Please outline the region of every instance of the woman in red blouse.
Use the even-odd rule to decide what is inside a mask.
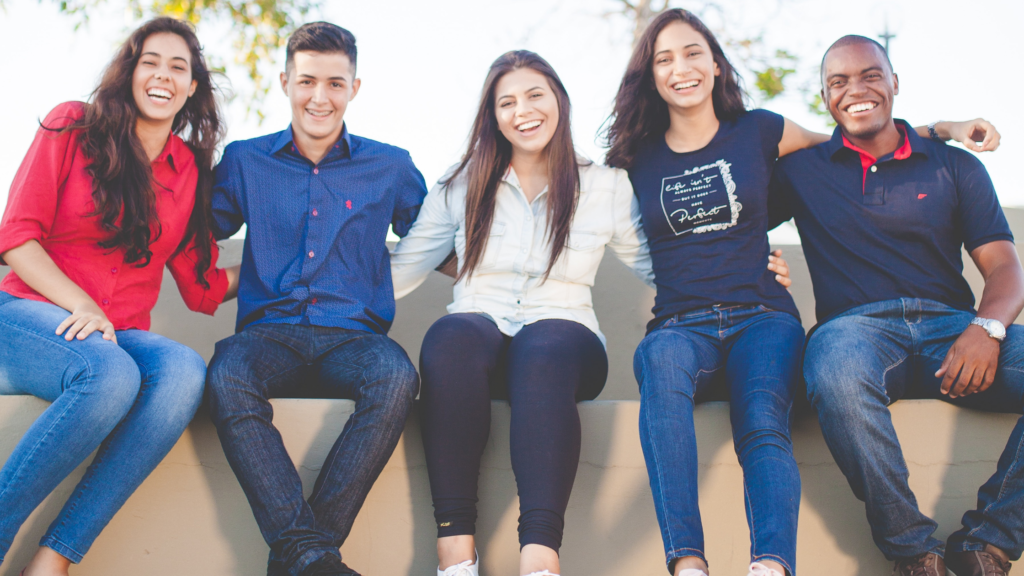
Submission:
[[[30,394],[53,402],[27,432],[0,471],[0,564],[24,521],[39,503],[95,449],[97,456],[44,537],[24,576],[67,575],[70,563],[78,563],[110,519],[176,442],[201,402],[206,365],[194,350],[147,331],[166,264],[189,308],[208,314],[237,291],[237,269],[216,269],[217,250],[209,228],[213,154],[222,132],[212,81],[193,30],[183,22],[161,17],[135,30],[110,63],[89,104],[75,102],[59,105],[45,118],[16,176],[0,226],[0,261],[13,269],[0,283],[0,394]]]

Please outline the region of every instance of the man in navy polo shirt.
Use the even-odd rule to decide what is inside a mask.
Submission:
[[[282,132],[229,145],[217,169],[213,203],[218,238],[227,238],[247,224],[240,280],[237,334],[219,342],[208,371],[208,392],[212,416],[229,462],[248,499],[262,533],[271,550],[267,574],[297,576],[351,576],[357,574],[341,562],[339,551],[367,494],[395,447],[418,388],[418,375],[403,349],[387,337],[395,312],[389,256],[385,243],[389,223],[400,237],[410,229],[426,193],[425,182],[406,151],[348,133],[342,117],[357,92],[355,39],[350,32],[332,24],[320,22],[304,25],[288,40],[286,69],[280,82],[292,105],[292,125]],[[274,424],[270,397],[355,398],[355,409],[325,461],[307,503],[301,481]]]
[[[1024,548],[1024,419],[1019,420],[999,461],[996,473],[979,489],[979,507],[963,515],[963,526],[945,544],[932,536],[937,523],[921,513],[908,483],[908,472],[887,406],[902,397],[937,398],[962,406],[991,411],[1021,413],[1024,409],[1024,329],[1012,324],[1024,305],[1024,276],[1008,226],[985,168],[970,153],[920,138],[904,121],[892,119],[892,106],[899,82],[882,47],[868,38],[848,35],[831,46],[822,63],[823,97],[839,126],[830,142],[781,158],[775,170],[772,204],[778,222],[795,215],[814,286],[819,324],[808,340],[804,368],[809,398],[816,411],[828,446],[858,498],[865,502],[874,541],[888,558],[896,561],[894,575],[945,576],[946,565],[959,576],[1005,575]],[[971,289],[962,275],[961,245],[967,250],[986,280],[985,292],[976,312]]]

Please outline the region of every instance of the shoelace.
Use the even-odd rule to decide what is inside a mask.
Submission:
[[[935,572],[930,570],[929,561],[933,556],[929,554],[925,554],[915,558],[896,563],[893,575],[899,574],[900,566],[904,567],[910,571],[909,576],[930,576]]]
[[[459,564],[448,567],[443,572],[444,576],[475,576],[470,566],[474,564],[475,560],[468,560]]]
[[[748,576],[785,576],[777,571],[759,563],[755,562],[750,565]]]
[[[996,574],[1001,573],[1008,574],[1011,565],[1008,562],[1004,564],[999,558],[990,553],[984,551],[980,551],[976,553],[981,563],[984,570],[984,574]]]

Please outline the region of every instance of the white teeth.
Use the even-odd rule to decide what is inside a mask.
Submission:
[[[519,125],[517,128],[520,131],[525,131],[536,127],[541,124],[541,120],[535,120],[533,121],[527,122]]]
[[[673,89],[680,90],[688,88],[697,86],[700,82],[697,80],[691,80],[693,81],[681,82],[673,85]]]
[[[870,110],[876,107],[876,103],[867,102],[859,103],[852,105],[847,108],[847,112],[852,113],[860,112]]]
[[[311,115],[319,117],[324,117],[328,116],[332,112],[328,111],[321,111],[307,110]]]
[[[169,91],[162,89],[156,88],[152,88],[148,90],[147,95],[153,97],[164,99],[171,99],[172,95]]]

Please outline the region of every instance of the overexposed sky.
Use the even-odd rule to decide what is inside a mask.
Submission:
[[[387,2],[326,0],[320,17],[350,29],[357,37],[362,90],[345,115],[351,132],[408,149],[430,185],[461,155],[487,67],[507,49],[530,48],[548,59],[563,79],[572,100],[574,134],[580,151],[598,161],[604,157],[595,135],[606,117],[630,51],[630,22],[612,13],[619,5],[616,0],[394,0]],[[1024,189],[1016,172],[1024,155],[1024,118],[1016,108],[1016,98],[1024,89],[1019,61],[1024,50],[1024,3],[1017,0],[895,0],[849,4],[824,0],[721,0],[723,18],[708,17],[713,27],[724,25],[733,37],[762,35],[767,45],[787,49],[801,58],[799,83],[811,83],[823,50],[838,37],[851,33],[874,36],[881,32],[887,16],[895,29],[890,54],[902,82],[895,113],[917,125],[937,119],[963,119],[982,116],[996,123],[1004,137],[1000,151],[982,155],[1004,206],[1024,206]],[[86,98],[116,47],[132,26],[118,0],[112,0],[75,32],[73,19],[59,14],[54,0],[13,0],[0,15],[0,76],[5,80],[0,99],[0,202],[5,202],[10,183],[42,117],[59,102]],[[267,119],[259,126],[254,115],[246,119],[242,97],[227,105],[228,141],[280,130],[288,125],[290,113],[286,98],[275,88],[261,108]],[[829,131],[821,119],[807,112],[803,96],[795,91],[763,105],[812,129]],[[220,62],[233,58],[223,22],[203,22],[197,29],[209,55]],[[228,68],[235,90],[243,93],[248,83],[241,69]]]

